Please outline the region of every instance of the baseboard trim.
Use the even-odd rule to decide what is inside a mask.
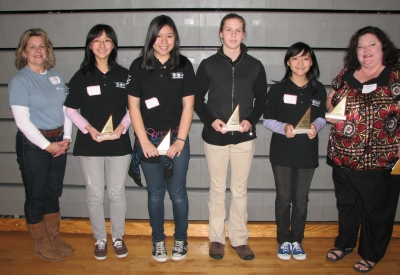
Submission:
[[[305,230],[305,237],[337,237],[338,227],[337,222],[307,222]],[[61,222],[60,231],[66,233],[71,233],[92,234],[92,231],[89,219],[62,219]],[[248,222],[248,228],[250,232],[250,237],[276,237],[276,226],[274,222]],[[151,236],[151,229],[148,220],[126,220],[125,229],[125,235],[132,235]],[[17,218],[0,218],[0,231],[27,231],[25,219]],[[204,221],[189,221],[188,236],[193,237],[208,237],[208,222]],[[166,236],[173,236],[174,230],[174,225],[172,221],[166,221],[164,226]],[[395,238],[400,238],[400,225],[396,224],[394,227],[392,237]],[[110,224],[109,220],[106,220],[106,224],[107,232],[110,233]]]

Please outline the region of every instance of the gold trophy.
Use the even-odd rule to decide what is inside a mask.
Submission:
[[[392,169],[392,170],[391,174],[394,175],[400,175],[400,160],[398,160],[395,165]]]
[[[238,104],[225,126],[222,127],[222,130],[227,131],[238,131],[242,130],[242,126],[240,124],[239,108],[239,104]]]
[[[331,112],[325,114],[325,118],[335,119],[342,120],[346,120],[345,110],[346,108],[347,99],[347,95],[343,97],[339,102],[331,111]]]
[[[116,139],[117,135],[116,134],[112,135],[111,134],[114,130],[113,123],[112,114],[111,114],[107,122],[103,128],[104,129],[100,132],[104,135],[103,136],[97,135],[97,139],[100,140],[111,140]]]
[[[171,130],[169,130],[160,143],[157,148],[159,155],[166,155],[167,152],[170,147],[171,139]]]
[[[310,124],[311,106],[310,106],[299,121],[296,125],[293,131],[293,133],[298,134],[304,134],[311,133],[312,131],[310,128]]]

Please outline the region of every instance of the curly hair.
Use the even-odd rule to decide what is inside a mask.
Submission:
[[[383,56],[382,64],[386,66],[387,65],[395,64],[399,59],[399,53],[393,42],[391,41],[389,37],[384,31],[377,27],[368,26],[358,30],[351,38],[343,60],[344,62],[344,66],[349,69],[359,70],[362,67],[358,59],[357,54],[358,42],[360,37],[366,34],[371,34],[375,35],[382,44],[382,48]]]
[[[15,67],[19,70],[27,65],[27,59],[23,56],[23,52],[25,51],[29,38],[33,36],[39,36],[43,38],[44,42],[47,52],[47,57],[44,63],[44,68],[49,69],[55,67],[55,61],[56,61],[53,49],[53,45],[45,31],[39,28],[33,28],[24,32],[20,39],[18,46],[15,52]]]

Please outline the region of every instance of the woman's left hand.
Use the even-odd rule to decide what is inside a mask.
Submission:
[[[167,156],[172,159],[176,156],[179,157],[184,147],[185,143],[184,141],[180,140],[177,139],[170,147],[167,152]]]
[[[307,133],[309,138],[311,139],[315,138],[317,134],[317,130],[314,124],[310,124],[310,126],[311,132],[309,133]]]
[[[63,139],[62,141],[58,142],[59,148],[60,146],[60,151],[56,153],[53,154],[53,157],[57,157],[61,155],[61,154],[65,154],[69,148],[70,140],[71,139]]]
[[[240,124],[242,127],[242,129],[238,132],[247,132],[251,130],[252,128],[252,124],[247,120],[242,120]]]

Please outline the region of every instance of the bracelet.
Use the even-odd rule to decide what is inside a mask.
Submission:
[[[175,139],[185,142],[186,140],[178,137]]]

